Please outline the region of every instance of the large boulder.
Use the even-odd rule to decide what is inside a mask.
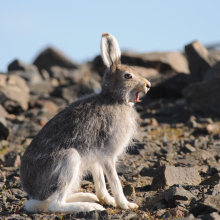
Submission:
[[[209,52],[199,41],[195,41],[185,46],[185,52],[189,65],[190,73],[198,77],[203,78],[203,74],[209,70],[210,68],[211,67],[216,64],[216,62],[220,61],[220,57],[219,52],[213,52],[209,53]]]
[[[60,86],[55,89],[51,94],[52,96],[61,98],[68,102],[69,104],[75,101],[80,97],[84,95],[89,94],[95,92],[95,89],[94,89],[92,84],[90,83],[83,83],[81,84],[77,84],[64,86]]]
[[[80,83],[84,83],[89,81],[90,77],[91,74],[90,69],[88,65],[82,65],[77,69],[69,69],[58,66],[52,66],[49,73],[50,73],[51,78],[54,78],[60,81],[60,82],[65,81],[72,83],[76,83],[76,84]]]
[[[220,62],[217,62],[214,66],[207,71],[208,72],[203,73],[203,80],[208,80],[214,77],[219,76],[220,76]]]
[[[193,82],[197,82],[197,78],[190,75],[188,74],[180,73],[178,74],[172,75],[168,77],[165,79],[163,79],[155,85],[152,86],[148,94],[149,97],[154,99],[163,98],[170,98],[168,97],[178,98],[182,97],[182,90],[186,87],[191,83]]]
[[[220,76],[215,76],[217,77],[214,77],[209,80],[201,82],[191,84],[183,90],[183,94],[187,100],[187,101],[191,106],[194,110],[207,115],[220,115],[220,95],[219,97],[220,91]]]
[[[8,74],[10,74],[17,75],[23,78],[27,83],[30,86],[38,84],[42,84],[43,82],[43,80],[39,72],[37,67],[35,65],[31,65],[16,59],[16,60],[9,64],[8,69]]]
[[[16,75],[10,75],[0,74],[0,104],[3,105],[5,109],[9,112],[17,112],[21,110],[26,110],[28,109],[29,95],[29,88],[26,83],[24,79]]]
[[[148,68],[152,68],[156,69],[160,72],[163,72],[169,70],[173,70],[179,73],[184,73],[188,74],[189,72],[187,60],[183,54],[179,52],[154,52],[152,53],[137,54],[133,53],[123,53],[121,58],[122,62],[123,63],[131,65],[142,66]]]
[[[148,68],[152,69],[152,68],[157,70],[159,72],[165,72],[171,70],[173,70],[178,73],[182,73],[189,74],[189,70],[187,61],[184,55],[178,52],[164,52],[144,53],[145,54],[129,53],[128,52],[122,54],[121,59],[122,64],[126,64],[130,66],[136,66]],[[99,55],[100,56],[96,56],[92,62],[92,68],[98,72],[102,75],[104,72],[106,67],[104,65],[101,56]]]
[[[77,68],[77,64],[76,64],[69,59],[63,54],[57,50],[56,50],[53,48],[48,48],[46,49],[40,53],[36,59],[33,64],[37,66],[39,70],[46,69],[44,70],[50,71],[50,68],[53,66],[58,66],[63,67],[69,69],[73,69]]]

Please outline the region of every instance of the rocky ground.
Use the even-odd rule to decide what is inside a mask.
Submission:
[[[140,207],[136,210],[124,210],[106,206],[106,211],[95,211],[87,213],[29,213],[24,210],[24,205],[28,198],[27,194],[23,191],[20,184],[19,169],[21,158],[26,148],[34,137],[45,124],[49,120],[65,106],[86,94],[100,91],[100,84],[104,69],[101,57],[97,56],[93,61],[80,65],[76,64],[54,49],[49,48],[42,52],[31,65],[18,60],[13,61],[8,67],[8,72],[0,74],[0,219],[127,219],[200,219],[204,220],[215,219],[220,219],[220,97],[220,51],[216,50],[209,51],[197,41],[185,46],[185,54],[174,52],[141,54],[127,53],[122,53],[122,63],[131,65],[138,70],[141,75],[151,81],[153,86],[148,95],[141,98],[142,102],[136,105],[140,123],[139,135],[135,141],[136,145],[128,150],[127,154],[120,159],[117,171],[123,187],[124,193],[129,201],[136,202]],[[85,192],[95,192],[92,176],[86,176],[82,183],[80,191]],[[107,182],[108,191],[111,191]]]

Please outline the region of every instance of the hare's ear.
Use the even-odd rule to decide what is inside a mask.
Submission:
[[[115,37],[107,33],[103,33],[102,36],[101,44],[101,48],[102,58],[105,65],[109,68],[114,64],[116,64],[120,63],[121,56],[121,52],[117,41]]]

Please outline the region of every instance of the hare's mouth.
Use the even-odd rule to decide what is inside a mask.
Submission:
[[[139,97],[139,91],[138,93],[137,91],[136,96],[135,102],[140,102]]]

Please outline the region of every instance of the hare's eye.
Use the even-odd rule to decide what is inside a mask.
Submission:
[[[126,74],[123,76],[127,79],[132,79],[132,75],[130,74]]]

